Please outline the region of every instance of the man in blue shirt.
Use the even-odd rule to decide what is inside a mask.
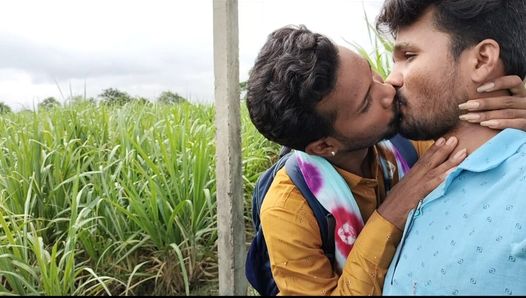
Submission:
[[[478,114],[474,113],[460,115],[459,110],[476,108],[476,103],[464,101],[475,93],[478,83],[506,74],[514,74],[524,78],[526,71],[526,0],[387,0],[378,21],[379,28],[386,28],[395,35],[394,69],[386,81],[396,87],[401,115],[401,133],[412,139],[424,139],[457,136],[459,141],[457,152],[465,150],[470,156],[457,167],[441,185],[420,202],[416,209],[409,214],[402,239],[385,279],[384,294],[389,295],[501,295],[526,294],[526,170],[526,132],[510,129],[496,131],[489,129],[494,123],[475,124]],[[508,100],[507,92],[488,92],[488,96],[502,96],[501,100]]]

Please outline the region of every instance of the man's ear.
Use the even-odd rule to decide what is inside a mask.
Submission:
[[[307,145],[304,151],[309,154],[329,158],[333,157],[338,151],[339,145],[338,147],[339,142],[335,139],[331,137],[326,137],[312,142]]]
[[[477,44],[470,52],[472,53],[471,61],[473,61],[472,67],[471,78],[473,82],[480,83],[484,83],[496,76],[495,72],[501,67],[501,63],[499,58],[500,52],[500,46],[495,40],[491,39],[485,39]]]

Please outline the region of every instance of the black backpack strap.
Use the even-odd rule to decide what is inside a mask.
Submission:
[[[258,179],[255,184],[255,188],[253,193],[252,202],[252,216],[254,227],[257,230],[260,224],[260,218],[259,220],[261,206],[266,194],[268,191],[276,174],[285,164],[287,160],[292,154],[289,150],[283,154],[280,153],[279,160],[263,173]]]
[[[391,143],[397,148],[400,153],[408,163],[409,167],[411,167],[415,164],[418,159],[418,155],[416,150],[412,143],[406,138],[402,136],[399,134],[396,135],[390,139]]]
[[[300,190],[314,214],[318,223],[319,228],[322,241],[322,248],[325,254],[330,261],[334,269],[335,265],[335,242],[334,237],[335,221],[333,215],[324,208],[310,190],[307,185],[299,167],[296,158],[292,157],[286,161],[285,166],[288,175],[297,188]]]
[[[275,296],[279,291],[272,275],[271,266],[268,254],[265,238],[261,227],[260,216],[261,207],[268,191],[277,173],[285,164],[292,153],[286,153],[280,156],[279,160],[261,174],[255,184],[252,199],[252,215],[255,234],[248,250],[245,265],[245,276],[254,289],[262,296]]]
[[[282,146],[280,150],[279,155],[278,154],[279,158],[280,158],[289,153],[293,150],[292,149],[286,146]]]

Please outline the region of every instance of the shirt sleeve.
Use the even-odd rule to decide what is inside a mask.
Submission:
[[[270,196],[280,195],[280,199],[266,198],[263,204],[261,214],[261,223],[269,254],[272,273],[279,290],[279,295],[380,295],[387,270],[401,237],[401,231],[384,219],[375,211],[364,227],[356,241],[341,275],[334,272],[329,260],[323,253],[320,233],[314,214],[297,189],[291,188],[287,190],[279,189]]]
[[[367,222],[356,241],[349,255],[338,284],[336,291],[338,295],[381,295],[386,273],[392,260],[402,236],[402,231],[382,217],[375,210]]]

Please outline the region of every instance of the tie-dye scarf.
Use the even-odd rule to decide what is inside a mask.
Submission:
[[[295,151],[292,157],[297,159],[297,163],[308,187],[313,194],[324,208],[333,215],[335,222],[335,232],[334,230],[336,268],[340,273],[344,266],[356,239],[363,228],[364,224],[359,208],[349,187],[345,180],[327,160],[321,157],[307,154],[300,151]],[[388,141],[384,141],[379,144],[384,151],[389,151],[394,155],[397,165],[394,165],[380,154],[378,154],[386,186],[386,190],[388,190],[396,172],[400,178],[408,171],[409,167],[407,163],[395,147]],[[397,167],[398,171],[394,168]]]

